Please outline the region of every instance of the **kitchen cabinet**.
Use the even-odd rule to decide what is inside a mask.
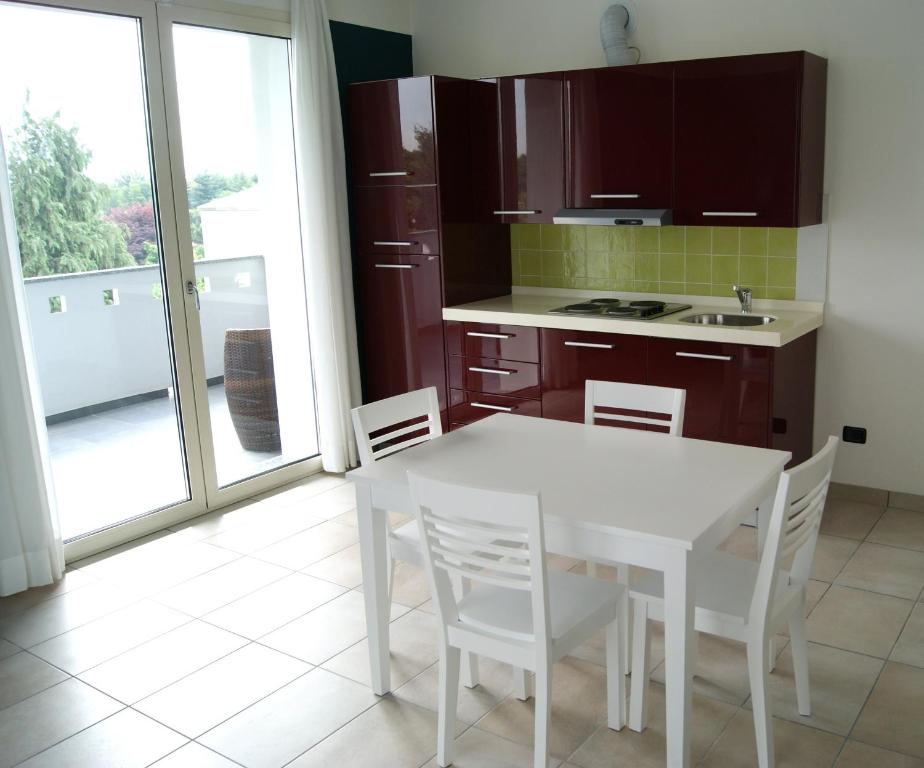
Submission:
[[[499,107],[501,201],[495,215],[504,223],[551,223],[556,212],[565,206],[564,107],[562,73],[556,73],[498,78],[497,95]]]
[[[461,357],[449,356],[449,383],[451,388],[462,389],[466,391],[534,399],[539,398],[539,364],[489,358]]]
[[[646,383],[647,337],[616,334],[550,329],[542,328],[540,332],[541,386],[542,412],[544,417],[583,423],[585,383],[587,379],[636,383]]]
[[[524,399],[451,389],[450,394],[450,406],[451,422],[454,427],[462,426],[500,412],[537,417],[541,416],[541,401],[534,399]]]
[[[449,355],[500,358],[524,362],[539,363],[538,328],[502,324],[468,323],[446,322],[446,340]]]
[[[399,186],[358,188],[354,190],[354,197],[357,223],[358,249],[363,253],[408,254],[434,254],[440,251],[437,189],[435,185],[420,186]]]
[[[826,60],[803,51],[684,61],[675,63],[675,178],[674,223],[690,225],[771,226],[790,227],[821,223],[824,157]]]
[[[565,73],[566,92],[568,105],[570,208],[670,208],[672,204],[673,161],[673,66],[670,62],[632,66],[571,71]]]

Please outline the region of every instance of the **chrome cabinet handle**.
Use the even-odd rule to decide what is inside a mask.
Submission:
[[[640,197],[640,195],[636,193],[612,194],[601,193],[597,194],[591,194],[590,199],[636,199]]]
[[[511,412],[515,409],[512,407],[508,407],[491,404],[476,402],[472,401],[470,404],[472,407],[506,412]]]
[[[701,216],[708,217],[754,217],[758,216],[758,212],[750,211],[703,211]]]
[[[533,215],[542,213],[542,210],[495,210],[493,213],[496,215]]]
[[[715,355],[699,353],[685,352],[677,352],[674,354],[678,357],[703,359],[725,361],[731,361],[735,358],[730,355]]]
[[[393,246],[398,247],[418,245],[418,241],[373,241],[373,245],[380,246]]]
[[[467,332],[466,335],[472,337],[488,338],[497,339],[509,339],[515,336],[512,334],[489,333],[485,332]]]
[[[467,369],[471,372],[486,373],[507,376],[511,375],[514,372],[512,371],[500,369],[496,369],[477,367],[470,367]]]
[[[409,171],[379,171],[375,172],[370,172],[368,177],[396,177],[409,176],[413,175],[413,172]]]
[[[413,269],[418,267],[420,265],[414,264],[391,264],[377,263],[374,265],[376,268],[389,269]]]
[[[615,349],[615,344],[594,343],[571,341],[565,341],[563,345],[570,347],[577,347],[601,349]]]

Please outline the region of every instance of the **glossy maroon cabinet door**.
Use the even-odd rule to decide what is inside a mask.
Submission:
[[[706,342],[651,338],[648,350],[648,384],[686,389],[686,403],[683,436],[688,437],[762,447],[768,447],[770,436],[771,363],[773,352],[772,348]]]
[[[349,86],[349,118],[354,186],[372,186],[432,184],[436,182],[433,114],[432,101],[432,80],[428,77],[409,78],[354,84]]]
[[[538,417],[541,416],[541,401],[534,399],[524,399],[452,389],[450,392],[451,406],[450,412],[451,420],[454,425],[462,425],[476,421],[496,413],[508,413]]]
[[[439,219],[437,189],[435,185],[423,186],[401,186],[356,188],[354,198],[359,242],[358,249],[363,253],[408,254],[439,254]]]
[[[498,214],[501,221],[513,223],[551,223],[556,212],[564,206],[564,129],[562,73],[498,78],[498,93],[500,112],[501,211],[522,211],[522,214]]]
[[[587,379],[639,383],[645,383],[646,375],[647,337],[602,333],[540,329],[541,362],[542,411],[544,417],[583,423],[585,383]]]
[[[462,331],[464,354],[470,356],[496,358],[526,362],[539,363],[539,332],[537,328],[503,324],[477,323],[464,323]]]
[[[676,100],[676,152],[675,223],[691,225],[796,226],[816,221],[800,220],[797,207],[798,179],[804,178],[803,192],[814,199],[820,217],[824,121],[824,68],[820,73],[822,85],[820,96],[821,142],[819,157],[818,136],[800,154],[801,100],[804,54],[796,52],[686,61],[675,64]],[[819,104],[806,105],[808,119],[818,123]],[[818,124],[805,128],[817,133]],[[824,61],[812,56],[813,63]]]
[[[569,157],[571,206],[579,208],[619,207],[624,208],[669,208],[672,204],[673,132],[673,64],[666,63],[565,72],[569,117]]]
[[[384,256],[364,255],[361,259],[360,278],[363,342],[362,348],[365,373],[365,400],[369,402],[429,386],[435,386],[439,394],[441,408],[446,409],[446,382],[440,285],[440,265],[438,257],[424,255]]]
[[[470,357],[449,357],[449,387],[475,392],[502,395],[521,398],[538,398],[540,394],[539,369],[538,364],[498,359]]]

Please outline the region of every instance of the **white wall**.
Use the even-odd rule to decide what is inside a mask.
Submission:
[[[924,3],[917,0],[733,0],[639,0],[638,29],[633,41],[646,61],[803,49],[829,58],[826,173],[830,225],[828,291],[825,327],[820,331],[815,432],[817,445],[828,433],[838,434],[845,423],[869,428],[866,446],[843,444],[837,461],[836,480],[924,495],[924,123]],[[416,72],[468,77],[604,65],[597,24],[609,0],[415,0],[413,12],[414,60]]]

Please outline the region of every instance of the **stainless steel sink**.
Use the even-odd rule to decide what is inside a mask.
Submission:
[[[733,326],[748,326],[767,325],[775,321],[776,318],[770,316],[747,314],[698,314],[680,318],[681,321],[693,324]]]

